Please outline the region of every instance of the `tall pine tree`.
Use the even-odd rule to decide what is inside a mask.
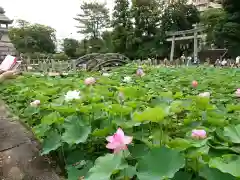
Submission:
[[[99,38],[101,35],[101,33],[104,29],[109,27],[110,20],[109,16],[109,12],[105,5],[106,4],[95,2],[83,2],[83,3],[80,8],[81,8],[82,13],[79,14],[78,13],[76,18],[73,18],[80,24],[78,27],[79,31],[78,32],[83,34],[91,38]]]
[[[134,21],[134,36],[133,49],[134,47],[136,53],[135,56],[142,59],[157,55],[157,49],[160,45],[159,35],[159,31],[161,19],[161,7],[158,1],[156,0],[147,0],[149,1],[141,0],[133,0],[132,3],[132,14]]]
[[[129,37],[132,30],[132,26],[130,14],[129,4],[128,0],[115,0],[115,4],[113,13],[112,26],[113,30],[112,35],[112,41],[114,48],[114,52],[123,53],[121,54],[129,55],[129,49],[131,49],[129,46],[129,41],[131,41]]]
[[[80,6],[82,13],[78,14],[76,18],[73,19],[77,20],[80,25],[78,27],[79,31],[78,32],[85,35],[85,41],[84,46],[88,47],[86,53],[101,52],[103,47],[104,42],[102,40],[101,36],[104,31],[108,28],[109,28],[110,22],[109,11],[106,7],[106,3],[92,2],[83,2],[81,6]]]

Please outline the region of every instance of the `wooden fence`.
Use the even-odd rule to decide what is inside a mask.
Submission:
[[[66,60],[62,61],[54,59],[33,59],[27,58],[29,59],[25,59],[22,61],[21,70],[24,71],[42,72],[62,72],[75,71],[77,70],[76,65],[76,60]]]

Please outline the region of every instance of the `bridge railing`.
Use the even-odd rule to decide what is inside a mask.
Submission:
[[[28,71],[49,72],[62,72],[73,71],[73,72],[81,69],[84,70],[93,71],[97,71],[102,69],[105,67],[109,68],[110,67],[115,67],[121,65],[128,64],[129,60],[126,56],[116,53],[109,53],[103,54],[97,53],[93,53],[91,54],[87,54],[77,59],[65,60],[61,60],[53,59],[50,57],[44,57],[33,59],[35,58],[26,57],[22,57],[22,63],[21,67],[23,71]]]
[[[68,72],[69,70],[72,71],[76,71],[76,60],[72,59],[73,60],[65,60],[49,59],[26,59],[22,61],[21,68],[22,71],[26,71],[41,72]]]

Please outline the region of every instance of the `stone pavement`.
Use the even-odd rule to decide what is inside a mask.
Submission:
[[[34,138],[33,134],[28,130],[18,121],[8,117],[9,115],[7,108],[0,101],[0,180],[61,180],[51,167],[47,159],[39,156],[39,146],[38,142]]]

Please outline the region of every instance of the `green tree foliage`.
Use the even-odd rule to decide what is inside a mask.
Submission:
[[[88,40],[84,39],[80,41],[79,44],[78,49],[77,47],[76,53],[79,57],[84,55],[88,53],[87,41]]]
[[[201,23],[203,23],[207,28],[207,42],[209,45],[214,43],[214,32],[216,28],[219,24],[220,23],[224,21],[226,17],[226,14],[224,10],[222,9],[211,9],[204,11],[201,15]]]
[[[108,31],[104,31],[102,34],[102,38],[104,45],[103,49],[104,48],[103,52],[113,52],[114,50],[113,41],[113,37],[112,33],[114,32]]]
[[[79,55],[83,55],[86,53],[107,52],[108,52],[106,45],[107,42],[104,42],[102,38],[103,33],[105,32],[108,27],[110,27],[110,22],[109,11],[106,7],[106,4],[97,2],[83,2],[83,3],[80,8],[81,8],[82,13],[77,15],[77,16],[78,17],[73,19],[77,20],[80,25],[78,26],[79,30],[78,32],[84,35],[85,39],[84,40],[80,42],[80,46],[77,50],[77,54]]]
[[[79,46],[79,42],[77,40],[69,38],[65,38],[63,41],[63,45],[61,46],[63,46],[63,50],[68,57],[72,57],[73,58],[77,56],[76,51]]]
[[[65,60],[68,60],[69,57],[64,53],[62,52],[60,53],[53,54],[53,56],[52,57],[57,60],[63,60],[61,61]]]
[[[95,53],[107,53],[112,52],[112,48],[111,34],[108,34],[111,32],[106,32],[108,31],[102,33],[102,37],[101,38],[97,38],[83,39],[79,44],[79,46],[76,51],[76,55],[78,56],[82,56],[86,54]]]
[[[130,0],[115,0],[115,4],[112,16],[111,26],[113,31],[109,31],[109,20],[108,11],[104,4],[96,3],[83,3],[81,7],[83,13],[79,14],[77,18],[74,18],[81,24],[79,32],[85,35],[85,39],[79,44],[81,44],[77,51],[81,54],[99,52],[103,53],[110,52],[117,52],[125,55],[132,59],[138,58],[143,59],[150,57],[168,57],[169,45],[165,40],[166,38],[165,31],[174,30],[180,30],[191,29],[193,24],[199,21],[199,13],[195,7],[191,5],[187,5],[186,2],[179,2],[172,4],[168,7],[165,6],[165,2],[161,0],[132,0],[130,4]]]
[[[188,5],[181,2],[177,2],[177,3],[172,4],[166,8],[163,14],[162,19],[162,30],[165,31],[175,31],[191,29],[193,28],[192,25],[199,22],[200,20],[200,14],[196,8],[196,7],[192,5]]]
[[[135,49],[136,52],[135,57],[140,58],[146,58],[155,54],[156,54],[156,47],[159,46],[160,42],[158,36],[158,34],[160,26],[160,22],[161,18],[160,19],[161,10],[159,7],[158,1],[154,0],[145,1],[141,0],[134,0],[132,3],[132,15],[134,19],[134,37],[133,42],[132,49]]]
[[[240,37],[240,1],[238,0],[224,0],[223,3],[223,7],[226,13],[225,19],[219,22],[216,26],[213,33],[214,38],[215,42],[218,47],[224,47],[228,48],[229,52],[232,56],[237,56],[239,55]]]
[[[76,18],[73,19],[77,20],[80,25],[78,26],[79,30],[79,33],[81,33],[90,38],[99,38],[103,30],[109,27],[110,20],[109,16],[109,12],[105,4],[96,2],[83,2],[83,3],[80,8],[81,8],[82,13],[78,14]]]
[[[104,47],[104,43],[102,39],[100,38],[92,38],[88,39],[87,43],[88,51],[86,52],[91,53],[100,52],[98,53],[102,52],[102,51]]]
[[[10,28],[9,32],[9,36],[12,42],[17,50],[22,53],[32,53],[36,52],[45,53],[54,53],[56,47],[55,43],[56,41],[55,30],[51,27],[39,24],[30,24],[29,22],[22,20],[17,20],[18,23],[16,27]]]
[[[112,42],[114,50],[114,52],[122,53],[127,55],[128,54],[127,52],[129,49],[129,44],[128,46],[129,40],[131,43],[131,39],[129,38],[132,30],[132,25],[130,13],[129,1],[127,0],[115,0],[115,5],[113,13],[112,26],[113,30],[112,35]]]

